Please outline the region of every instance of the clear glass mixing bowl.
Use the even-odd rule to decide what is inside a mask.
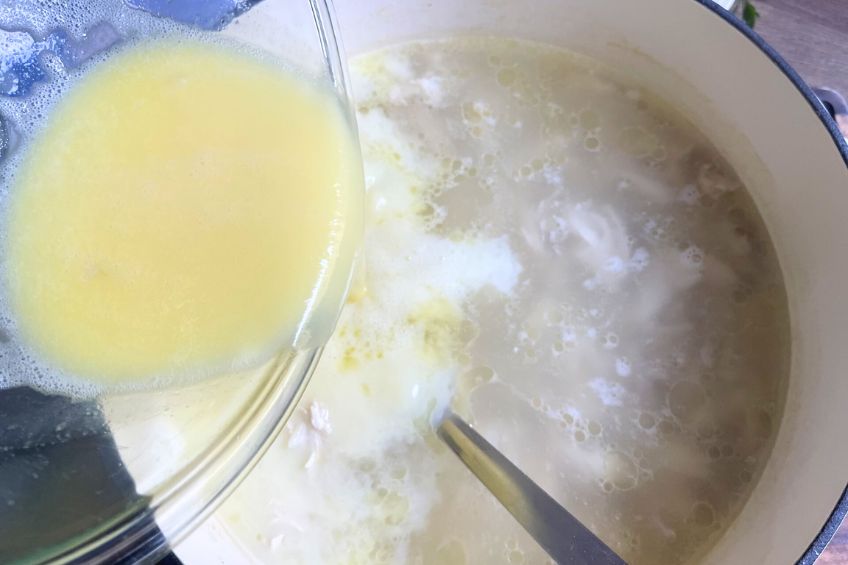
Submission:
[[[85,402],[41,393],[27,386],[0,389],[0,562],[65,562],[73,560],[132,561],[158,557],[213,509],[249,469],[288,418],[320,355],[321,338],[305,349],[281,355],[257,370],[165,389],[105,395]],[[0,176],[24,141],[17,119],[37,110],[31,101],[40,91],[70,81],[93,61],[107,57],[128,42],[154,39],[182,32],[203,36],[219,36],[269,52],[334,90],[354,124],[348,101],[346,79],[331,8],[326,0],[192,0],[25,0],[0,3]],[[2,348],[15,346],[14,332],[0,328],[0,371],[7,371]]]

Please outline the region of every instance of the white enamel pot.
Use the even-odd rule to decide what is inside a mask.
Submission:
[[[460,33],[513,36],[553,44],[595,57],[631,75],[632,79],[676,105],[720,148],[748,186],[767,224],[780,258],[789,297],[792,333],[791,372],[786,408],[769,462],[744,509],[703,562],[711,564],[768,564],[811,563],[826,543],[848,509],[845,492],[848,471],[848,355],[848,147],[824,107],[794,71],[761,38],[709,0],[367,0],[336,0],[337,23],[349,56],[402,40],[439,37]],[[211,546],[192,537],[176,551],[188,561]],[[217,550],[215,562],[228,562],[225,550]],[[197,533],[208,536],[210,526]]]

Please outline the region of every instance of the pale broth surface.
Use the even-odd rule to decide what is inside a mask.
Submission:
[[[217,514],[241,550],[260,563],[544,563],[550,560],[432,433],[431,416],[450,405],[630,563],[684,563],[708,550],[742,507],[766,462],[780,419],[788,370],[788,310],[777,257],[752,200],[714,146],[664,102],[588,59],[540,45],[502,39],[454,39],[400,45],[355,58],[352,67],[368,194],[364,266],[360,281],[296,415],[259,465]]]

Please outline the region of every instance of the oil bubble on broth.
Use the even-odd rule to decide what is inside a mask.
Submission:
[[[258,561],[425,563],[548,563],[549,558],[433,434],[430,417],[450,405],[631,564],[682,563],[706,553],[742,508],[766,462],[780,420],[788,372],[788,310],[777,257],[750,195],[716,148],[666,103],[593,61],[550,47],[511,40],[479,38],[407,43],[361,56],[351,62],[368,191],[368,215],[362,288],[351,301],[295,416],[252,474],[218,513],[231,533]]]

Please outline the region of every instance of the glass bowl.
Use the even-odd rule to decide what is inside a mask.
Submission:
[[[318,360],[325,336],[317,336],[299,350],[281,354],[258,369],[163,389],[105,394],[90,400],[75,400],[22,386],[0,388],[0,562],[132,561],[157,558],[209,513],[244,476],[288,418]],[[268,0],[263,4],[250,0],[121,0],[52,2],[28,0],[0,5],[0,175],[4,175],[25,137],[18,121],[34,117],[33,97],[47,89],[60,90],[94,62],[120,50],[120,46],[142,39],[146,41],[185,32],[201,38],[214,36],[267,52],[335,91],[355,131],[343,64],[331,9],[326,0]],[[2,348],[15,347],[14,334],[0,326],[0,371],[9,371]]]

